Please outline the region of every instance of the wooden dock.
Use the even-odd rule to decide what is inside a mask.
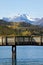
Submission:
[[[0,37],[0,45],[16,45],[14,44],[19,45],[43,45],[43,35],[32,35],[30,36],[16,36],[12,37],[14,36],[11,36],[7,37],[9,36],[4,37]]]
[[[43,36],[37,36],[31,35],[33,36],[17,36],[15,39],[15,44],[20,45],[43,45]]]

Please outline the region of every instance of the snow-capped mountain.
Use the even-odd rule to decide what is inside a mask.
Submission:
[[[39,25],[43,26],[43,18],[39,19],[41,18],[31,18],[27,15],[25,14],[21,14],[23,15],[19,15],[12,17],[8,17],[10,18],[3,17],[4,22],[5,21],[12,22],[27,22],[34,25]]]
[[[39,19],[36,23],[38,25],[43,26],[43,18]]]
[[[30,17],[25,14],[21,15],[19,15],[12,17],[8,17],[10,18],[3,17],[4,22],[5,21],[12,22],[27,22],[31,24],[34,22],[32,21],[34,20],[30,19]]]
[[[17,22],[28,21],[30,21],[26,18],[28,17],[24,14],[19,16],[18,16],[11,19],[11,21]]]
[[[4,22],[5,21],[9,21],[9,18],[3,17]]]

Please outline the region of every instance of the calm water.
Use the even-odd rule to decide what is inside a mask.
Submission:
[[[43,46],[17,46],[16,49],[16,53],[17,65],[43,65]]]
[[[30,59],[26,60],[19,60],[17,61],[17,65],[43,65],[43,59]]]
[[[12,65],[12,59],[8,58],[1,58],[0,61],[0,65]]]

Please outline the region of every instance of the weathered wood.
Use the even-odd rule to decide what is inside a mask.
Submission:
[[[12,65],[15,65],[15,47],[12,47]]]
[[[19,38],[18,39],[21,37],[23,38],[23,42],[19,42],[19,40],[16,42],[18,46],[18,43],[20,46],[20,44],[24,45],[22,44],[26,44],[30,45],[28,44],[33,45],[41,45],[42,41],[42,37],[43,38],[41,35],[41,39],[40,41],[40,36],[35,35],[33,36],[19,36],[15,38]],[[28,41],[24,39],[26,38],[30,39]],[[33,41],[33,39],[34,39],[34,40]],[[30,42],[30,43],[29,44],[29,42]]]
[[[5,36],[7,37],[0,37],[0,45],[16,45],[14,44],[19,45],[43,45],[43,35],[38,35],[40,36],[36,35],[33,35],[29,36],[17,36],[11,37],[13,36],[9,37]]]

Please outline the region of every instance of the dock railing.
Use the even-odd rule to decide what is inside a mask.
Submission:
[[[0,45],[16,45],[14,44],[21,45],[27,44],[30,45],[43,45],[43,35],[32,35],[30,36],[12,36],[0,37]]]

